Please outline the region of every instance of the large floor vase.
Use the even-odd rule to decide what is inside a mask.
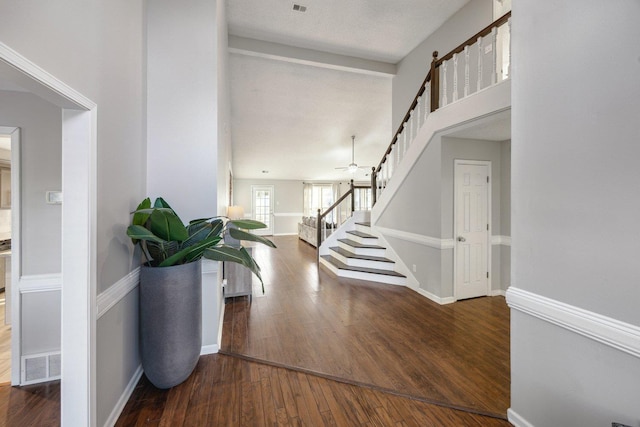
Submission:
[[[179,384],[188,378],[196,366],[201,350],[202,337],[201,320],[202,294],[201,261],[167,267],[154,267],[142,266],[140,276],[140,333],[142,365],[146,376],[153,385],[161,389],[167,389]]]

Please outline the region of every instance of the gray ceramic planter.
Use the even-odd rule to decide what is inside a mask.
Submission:
[[[162,389],[171,388],[187,379],[197,364],[201,349],[202,336],[201,327],[202,295],[201,261],[169,267],[141,267],[140,282],[140,334],[142,365],[146,376],[154,386]]]

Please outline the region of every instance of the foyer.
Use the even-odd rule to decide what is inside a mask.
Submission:
[[[167,425],[393,425],[462,425],[507,426],[506,413],[509,403],[509,312],[503,297],[487,297],[440,306],[404,287],[340,278],[315,265],[315,249],[292,235],[273,238],[279,249],[256,248],[255,256],[262,269],[266,292],[261,294],[260,283],[254,278],[254,296],[251,304],[246,297],[233,298],[226,304],[221,353],[201,357],[195,372],[186,382],[169,391],[159,391],[142,378],[118,421],[118,426]]]

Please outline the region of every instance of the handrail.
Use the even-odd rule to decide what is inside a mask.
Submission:
[[[368,189],[373,188],[365,185],[354,185],[353,178],[350,182],[350,187],[348,191],[339,198],[339,199],[323,212],[319,208],[317,213],[316,230],[316,241],[317,255],[319,259],[320,247],[322,240],[322,232],[324,227],[322,225],[323,219],[331,213],[335,209],[346,199],[351,195],[351,204],[350,209],[352,214],[355,210],[355,205],[354,190],[361,189]],[[372,189],[372,193],[376,192]]]
[[[428,83],[434,83],[431,78],[432,74],[435,77],[434,81],[438,79],[439,74],[435,72],[444,62],[453,58],[454,54],[464,51],[465,47],[473,45],[479,37],[483,37],[491,33],[494,27],[498,27],[506,23],[511,16],[511,10],[469,38],[464,42],[439,59],[438,58],[438,51],[433,51],[433,59],[428,72],[424,80],[394,135],[380,162],[377,167],[372,168],[372,174],[374,175],[380,172],[389,155],[393,151],[393,147],[396,143],[405,126],[409,121],[411,117],[411,113],[417,107],[419,98],[424,94]],[[436,101],[431,103],[431,111],[438,109],[439,91],[438,85],[432,85],[436,87],[431,93],[431,99]],[[372,176],[372,182],[375,182],[375,176]],[[375,205],[375,196],[373,199]]]

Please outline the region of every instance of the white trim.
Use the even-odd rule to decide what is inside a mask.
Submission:
[[[5,294],[10,305],[11,337],[11,385],[19,385],[21,380],[20,364],[22,351],[21,338],[21,301],[19,287],[19,279],[21,275],[21,202],[22,198],[21,193],[21,128],[0,127],[0,133],[11,134],[11,225],[12,244],[11,269],[11,283]]]
[[[492,289],[489,295],[492,296],[501,296],[506,297],[506,291],[501,289]]]
[[[107,419],[104,424],[104,427],[111,427],[115,425],[117,421],[139,381],[143,373],[142,365],[139,365],[134,373]]]
[[[383,227],[375,225],[375,230],[379,231],[382,235],[399,239],[419,244],[437,249],[453,249],[455,245],[453,239],[443,239],[410,232]]]
[[[97,297],[97,307],[96,314],[98,320],[108,311],[133,290],[139,285],[140,267],[138,267],[132,271],[106,290],[100,293]]]
[[[294,212],[288,213],[275,213],[274,211],[273,216],[278,217],[298,217],[302,218],[303,217],[303,213],[298,213]]]
[[[299,234],[297,233],[274,233],[273,236],[296,236]]]
[[[202,262],[202,268],[201,272],[204,276],[204,274],[217,273],[220,269],[219,265],[220,266],[221,262],[219,261],[215,261],[213,262]]]
[[[97,105],[87,98],[4,44],[0,42],[0,75],[39,96],[62,108],[62,191],[65,197],[62,216],[61,270],[65,286],[61,299],[61,366],[63,387],[61,391],[61,425],[96,426],[96,304],[97,270],[96,256],[97,192]]]
[[[484,166],[487,171],[488,180],[487,185],[487,196],[486,205],[487,221],[489,225],[492,217],[492,186],[493,182],[492,173],[492,161],[465,159],[454,159],[454,170],[453,174],[454,178],[454,204],[453,215],[454,237],[458,235],[457,227],[458,201],[458,184],[456,179],[458,167],[464,165]],[[485,295],[491,295],[493,277],[492,266],[492,254],[491,247],[492,241],[490,231],[491,226],[489,226],[487,231],[486,264],[486,270],[488,274],[486,291]],[[458,267],[458,245],[454,244],[453,261],[453,287],[455,301],[459,299],[459,293],[457,277]]]
[[[510,236],[496,235],[492,235],[491,238],[491,245],[498,245],[511,246],[511,238]]]
[[[38,292],[59,291],[61,290],[62,278],[60,273],[55,274],[27,275],[18,278],[18,289],[20,294],[33,293]]]
[[[201,355],[215,354],[219,352],[219,344],[213,344],[209,345],[201,346],[201,350],[200,355],[203,356]]]
[[[507,412],[508,421],[516,427],[534,427],[534,425],[530,423],[525,419],[513,410],[514,409],[509,408]]]
[[[510,286],[506,293],[507,303],[511,309],[517,310],[566,329],[624,352],[636,357],[640,357],[640,327],[589,311],[581,308]]]
[[[418,289],[414,289],[417,293],[429,299],[434,302],[439,303],[437,304],[443,305],[452,303],[456,301],[454,297],[439,297],[434,294],[427,291],[421,288],[416,288]]]

